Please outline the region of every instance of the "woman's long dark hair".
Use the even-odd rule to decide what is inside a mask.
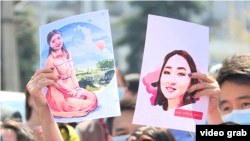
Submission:
[[[168,129],[156,127],[146,126],[142,126],[144,127],[141,127],[135,130],[131,135],[132,136],[136,138],[136,141],[176,141],[176,140],[172,132]]]
[[[165,56],[163,66],[162,64],[161,72],[159,78],[160,79],[156,82],[151,84],[152,86],[157,87],[157,94],[154,102],[154,106],[155,105],[159,104],[158,105],[162,106],[165,111],[168,110],[168,100],[163,94],[160,85],[160,80],[162,75],[162,71],[163,71],[166,64],[169,59],[170,58],[176,54],[181,56],[186,59],[188,63],[191,70],[191,73],[196,72],[197,72],[196,66],[192,58],[186,51],[180,50],[175,50]],[[186,92],[183,97],[183,99],[181,105],[183,106],[191,103],[195,103],[195,99],[191,97],[197,92],[195,91],[191,93]],[[191,79],[191,86],[198,83],[198,80],[196,79]]]
[[[52,30],[47,36],[47,42],[49,46],[50,46],[50,42],[52,37],[56,34],[60,34],[62,36],[61,32],[59,32],[59,31],[55,29],[56,30]],[[67,49],[65,47],[64,42],[61,49],[63,52],[64,50],[67,56],[67,59],[69,59],[69,53]],[[49,47],[49,51],[48,56],[52,53],[50,52],[53,51],[55,52],[55,51],[52,47]]]
[[[15,119],[5,119],[1,125],[1,130],[6,130],[10,129],[14,131],[16,134],[16,139],[19,141],[37,141],[37,137],[33,130],[23,123]],[[1,135],[1,140],[2,141],[2,140],[3,139]]]
[[[27,89],[26,87],[24,92],[26,96],[25,105],[25,117],[27,122],[30,118],[31,116],[32,109],[29,105],[28,100],[30,96],[30,94],[28,90]]]

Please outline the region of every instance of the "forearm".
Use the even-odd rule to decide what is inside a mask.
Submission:
[[[38,108],[41,121],[41,124],[43,132],[43,137],[44,141],[63,141],[62,137],[57,126],[57,125],[54,120],[51,113],[49,108],[47,104],[46,106],[42,107],[40,107]]]
[[[220,111],[218,107],[217,110],[216,110],[209,112],[208,112],[207,116],[207,120],[210,126],[211,125],[216,125],[221,123],[225,121],[223,119]]]
[[[54,68],[51,68],[47,67],[36,71],[36,72],[32,77],[32,78],[28,83],[26,86],[26,87],[28,91],[32,97],[38,110],[40,121],[42,127],[43,137],[44,141],[63,141],[63,140],[60,133],[58,128],[53,118],[46,100],[41,89],[42,88],[48,86],[52,86],[56,88],[59,88],[59,85],[54,82],[60,78],[57,75],[53,74]],[[38,81],[42,79],[44,81]]]

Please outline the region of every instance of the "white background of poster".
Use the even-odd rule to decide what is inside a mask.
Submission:
[[[135,113],[134,115],[133,124],[147,125],[152,126],[168,128],[190,131],[195,132],[195,124],[205,124],[207,113],[208,103],[209,97],[207,96],[200,97],[200,100],[193,104],[186,105],[179,108],[180,109],[190,110],[194,111],[203,112],[203,116],[202,120],[198,120],[194,119],[174,116],[175,109],[171,109],[167,111],[163,111],[162,106],[152,106],[150,102],[150,98],[152,95],[147,92],[142,80],[149,72],[154,72],[158,64],[162,64],[163,60],[166,55],[174,50],[184,50],[188,52],[192,57],[195,62],[197,69],[202,73],[207,74],[208,66],[209,35],[209,28],[204,26],[199,25],[178,20],[159,16],[149,15],[148,17],[148,21],[146,37],[144,53],[141,71],[140,81]]]

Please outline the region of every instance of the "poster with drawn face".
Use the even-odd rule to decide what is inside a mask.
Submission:
[[[113,50],[110,27],[109,15],[108,10],[103,10],[74,16],[50,23],[39,28],[40,40],[40,68],[49,67],[53,67],[54,69],[53,73],[58,75],[59,80],[56,81],[61,88],[57,88],[50,86],[43,88],[43,92],[56,122],[74,122],[98,118],[114,116],[120,116],[119,100],[117,86],[116,75],[114,67],[114,59]]]
[[[195,132],[195,124],[205,124],[208,105],[208,96],[204,96],[196,99],[192,97],[197,91],[189,93],[188,88],[195,84],[200,83],[200,81],[196,79],[191,79],[188,74],[196,72],[207,73],[208,66],[209,32],[209,28],[204,26],[169,18],[151,15],[149,15],[147,29],[144,53],[139,87],[136,108],[133,121],[133,124],[137,124],[175,129]]]

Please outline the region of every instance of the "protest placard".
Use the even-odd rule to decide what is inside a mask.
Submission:
[[[196,79],[191,79],[189,76],[190,73],[199,72],[207,74],[208,67],[209,33],[209,28],[201,25],[164,17],[159,16],[149,15],[148,20],[147,30],[141,74],[138,94],[136,108],[133,123],[137,124],[169,128],[195,132],[195,124],[205,124],[208,106],[208,96],[203,96],[196,99],[192,97],[196,92],[189,93],[188,88],[195,84],[200,83],[200,81]]]
[[[39,28],[40,38],[40,68],[49,67],[54,67],[54,74],[58,75],[59,79],[57,82],[61,88],[56,88],[52,86],[43,88],[43,92],[56,122],[75,122],[90,119],[114,116],[120,116],[119,100],[117,86],[116,75],[114,67],[114,61],[113,48],[110,27],[109,15],[108,10],[103,10],[74,16],[70,17],[50,23]]]

